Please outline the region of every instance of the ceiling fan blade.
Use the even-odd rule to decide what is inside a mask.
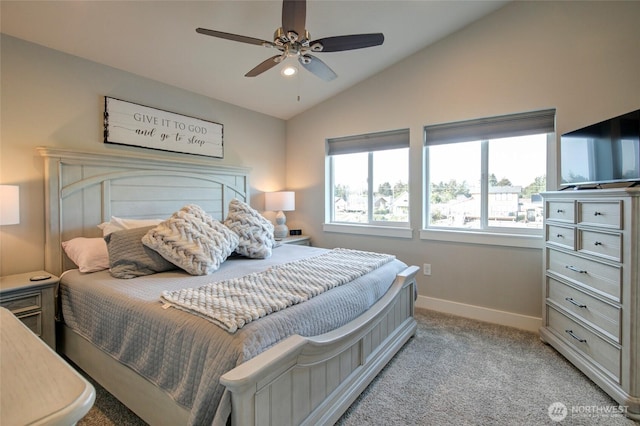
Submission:
[[[282,61],[283,58],[282,55],[276,55],[270,58],[269,58],[261,63],[245,74],[245,77],[253,77],[257,76],[266,71],[270,69]]]
[[[328,66],[322,61],[316,57],[308,54],[299,57],[299,61],[303,66],[306,69],[312,73],[325,81],[331,81],[337,78],[337,74]]]
[[[332,52],[350,50],[365,48],[383,44],[384,40],[384,35],[381,33],[372,33],[370,34],[363,34],[329,37],[316,40],[310,43],[311,47],[311,50],[318,52]],[[322,47],[321,49],[317,46],[319,43]]]
[[[223,32],[202,28],[197,28],[196,31],[201,34],[215,37],[234,41],[256,45],[265,46],[273,46],[272,42],[250,37],[239,35]]]
[[[305,35],[306,15],[306,0],[283,0],[282,15],[282,27],[285,33],[292,30],[296,32],[301,39]]]

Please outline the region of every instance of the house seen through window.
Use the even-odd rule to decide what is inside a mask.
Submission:
[[[331,182],[330,187],[331,192],[330,221],[334,223],[409,226],[409,185],[408,181],[409,147],[409,130],[402,130],[328,140]]]
[[[425,223],[427,228],[461,229],[520,233],[539,232],[543,224],[543,207],[540,195],[546,188],[546,150],[548,138],[553,137],[555,111],[540,111],[443,125],[425,127],[425,155],[427,199]]]

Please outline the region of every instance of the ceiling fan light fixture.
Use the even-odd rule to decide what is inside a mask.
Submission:
[[[291,65],[288,65],[281,70],[281,74],[286,77],[290,77],[294,76],[297,72],[297,68]]]

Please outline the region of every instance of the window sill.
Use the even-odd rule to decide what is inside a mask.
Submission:
[[[427,240],[463,243],[514,247],[543,249],[544,243],[542,235],[535,235],[513,234],[489,232],[471,231],[438,230],[434,229],[424,229],[420,231],[420,240]]]
[[[323,226],[323,232],[330,232],[361,235],[389,237],[411,239],[413,236],[413,230],[410,228],[400,227],[384,226],[364,225],[347,224],[325,223]]]

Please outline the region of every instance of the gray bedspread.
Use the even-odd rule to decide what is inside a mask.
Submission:
[[[229,395],[218,381],[221,375],[291,335],[312,336],[322,334],[346,324],[371,307],[388,289],[397,273],[406,267],[405,263],[395,260],[352,282],[324,293],[304,303],[293,306],[250,323],[233,335],[206,320],[178,309],[164,309],[160,299],[161,291],[182,289],[262,271],[273,265],[297,260],[325,253],[325,249],[290,245],[284,245],[274,250],[272,258],[255,260],[239,257],[228,259],[215,274],[204,276],[192,276],[184,272],[174,271],[126,280],[113,278],[107,270],[85,275],[74,269],[63,274],[60,285],[61,314],[65,323],[78,333],[167,392],[178,403],[191,411],[190,424],[224,424],[231,409]]]

